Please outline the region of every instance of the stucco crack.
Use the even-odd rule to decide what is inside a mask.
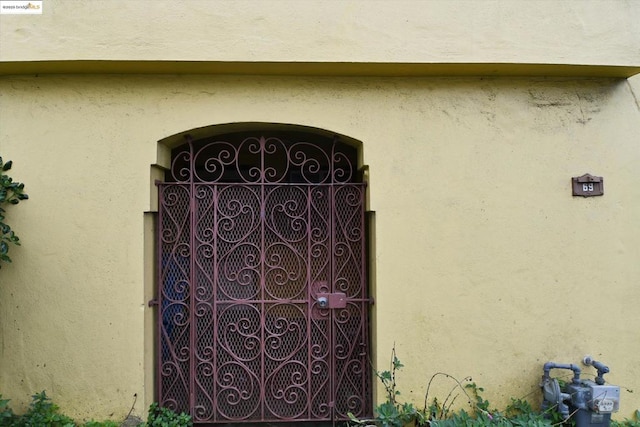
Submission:
[[[627,78],[626,83],[628,87],[634,100],[634,102],[638,110],[640,111],[640,99],[636,93],[635,92],[633,86],[629,81]]]

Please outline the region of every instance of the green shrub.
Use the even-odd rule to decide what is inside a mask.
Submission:
[[[396,379],[396,372],[405,367],[396,356],[395,349],[393,347],[391,358],[390,369],[383,371],[373,371],[384,387],[387,400],[375,408],[376,418],[372,420],[365,419],[363,420],[357,418],[351,413],[347,413],[352,423],[358,425],[369,425],[372,421],[383,427],[402,427],[407,424],[416,421],[419,425],[423,420],[423,414],[411,403],[404,402],[404,403],[399,402],[399,397],[401,393],[397,388]]]
[[[46,395],[45,391],[32,395],[32,401],[25,415],[8,417],[4,421],[8,422],[7,426],[14,427],[75,427],[76,425],[72,419],[64,415],[59,413],[59,407],[53,403]]]
[[[640,410],[636,410],[634,416],[635,420],[628,419],[623,420],[625,421],[612,421],[611,426],[614,427],[640,427]]]
[[[189,427],[193,425],[191,418],[188,414],[182,413],[178,414],[170,409],[162,407],[157,403],[152,403],[149,409],[146,426],[155,427]]]
[[[444,427],[486,427],[490,426],[505,427],[550,427],[571,424],[559,422],[552,414],[547,414],[534,410],[526,400],[513,398],[510,405],[502,412],[490,408],[489,402],[481,397],[483,389],[472,383],[464,385],[453,378],[456,383],[456,389],[461,387],[470,404],[470,411],[463,409],[455,412],[450,409],[453,400],[451,392],[440,405],[436,399],[427,409],[419,410],[411,404],[398,402],[399,392],[395,383],[395,372],[403,366],[393,353],[391,371],[376,373],[384,385],[387,393],[387,401],[376,407],[376,418],[368,420],[360,420],[351,415],[351,424],[364,425],[376,425],[384,427],[401,427],[412,422],[419,426]],[[71,418],[60,413],[58,408],[43,391],[32,396],[32,401],[27,412],[23,415],[15,415],[9,406],[9,400],[0,398],[0,427],[120,427],[121,423],[114,421],[90,421],[83,424],[76,424]],[[167,408],[160,407],[156,402],[149,407],[148,421],[139,425],[147,427],[193,427],[192,418],[186,413],[178,414]],[[640,427],[640,410],[636,410],[634,418],[611,422],[611,427]]]
[[[351,425],[390,427],[402,427],[413,422],[418,426],[445,427],[482,427],[487,426],[510,427],[550,427],[559,425],[552,414],[544,413],[534,410],[527,401],[520,399],[513,399],[510,405],[505,409],[504,413],[490,408],[490,403],[482,397],[483,389],[472,382],[470,377],[465,378],[461,381],[445,373],[440,372],[433,375],[427,384],[423,409],[417,409],[413,404],[399,401],[400,394],[396,382],[396,372],[404,366],[397,357],[393,348],[389,371],[373,371],[385,389],[386,401],[375,408],[375,417],[371,419],[359,419],[349,413]],[[450,391],[442,401],[435,398],[429,402],[429,391],[434,379],[442,376],[454,383]],[[452,410],[453,405],[460,392],[464,395],[469,405],[468,409]]]
[[[2,205],[7,204],[17,204],[22,200],[28,200],[28,195],[24,193],[24,184],[13,181],[5,172],[11,169],[12,165],[11,161],[4,163],[0,156],[0,269],[3,262],[11,262],[11,258],[8,255],[10,244],[20,245],[19,239],[9,225],[5,223],[5,211]]]
[[[101,421],[103,422],[97,421],[92,421],[94,420],[87,422],[82,426],[85,427],[120,427],[121,423],[120,422],[110,421]]]
[[[15,416],[8,404],[10,400],[8,399],[2,399],[2,395],[0,393],[0,426],[10,425],[15,417]]]
[[[504,413],[492,408],[491,410],[489,402],[480,395],[484,390],[473,382],[464,386],[468,391],[467,396],[470,400],[471,405],[471,413],[463,409],[457,412],[446,412],[446,418],[429,420],[428,425],[435,427],[455,427],[459,426],[476,427],[492,426],[507,427],[551,427],[557,425],[552,418],[548,417],[547,414],[534,410],[527,401],[520,399],[513,399],[510,405],[505,409]]]
[[[42,392],[32,395],[32,401],[25,415],[16,415],[9,406],[9,400],[0,398],[0,427],[115,427],[120,427],[123,423],[112,421],[89,421],[83,424],[74,422],[71,418],[59,412],[59,407],[53,403],[43,390]],[[147,423],[139,423],[139,426],[160,427],[190,427],[193,425],[190,415],[183,413],[178,414],[167,408],[160,407],[157,403],[153,403],[149,409]]]

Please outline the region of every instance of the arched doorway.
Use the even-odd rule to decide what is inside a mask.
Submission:
[[[159,187],[158,278],[159,282],[158,353],[158,388],[160,405],[190,413],[196,423],[226,423],[347,420],[349,411],[360,418],[371,415],[371,383],[369,363],[369,300],[366,275],[365,186],[357,169],[357,149],[334,138],[311,132],[252,131],[227,134],[187,141],[172,151],[171,167]]]

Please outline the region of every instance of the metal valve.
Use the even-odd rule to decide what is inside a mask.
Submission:
[[[318,306],[319,304],[320,308],[327,308],[328,306],[328,298],[323,296],[324,297],[318,297],[317,302],[318,300]]]
[[[545,363],[543,368],[544,372],[541,385],[543,393],[543,408],[557,407],[565,419],[572,418],[575,423],[576,427],[609,427],[611,423],[611,414],[619,410],[620,396],[620,387],[605,383],[603,375],[609,372],[609,368],[601,362],[593,360],[589,355],[583,359],[584,364],[596,368],[598,373],[594,381],[580,378],[581,369],[573,364],[560,364],[552,362]],[[549,373],[551,369],[571,369],[574,373],[573,381],[566,383],[561,387],[557,378],[552,378]]]

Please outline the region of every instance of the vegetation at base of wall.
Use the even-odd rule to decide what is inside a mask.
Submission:
[[[76,425],[70,417],[60,414],[58,406],[53,403],[46,395],[45,391],[32,395],[32,401],[26,413],[22,415],[15,415],[8,405],[9,400],[0,399],[0,420],[1,426],[14,427],[31,427],[40,426],[63,427],[73,427]]]
[[[3,162],[2,157],[0,157],[0,269],[3,262],[11,262],[11,258],[8,255],[10,244],[20,245],[19,238],[14,232],[9,225],[5,223],[5,210],[2,206],[6,204],[17,204],[22,200],[28,200],[28,195],[24,193],[24,184],[17,182],[13,182],[12,178],[5,173],[11,169],[12,165],[12,161]]]
[[[15,414],[9,405],[9,400],[0,398],[0,427],[119,427],[125,424],[124,422],[110,421],[91,421],[80,423],[65,415],[60,413],[58,406],[54,404],[44,391],[33,395],[31,403],[26,413],[22,415]],[[147,423],[139,423],[139,427],[190,427],[193,425],[190,415],[183,413],[178,414],[169,409],[160,407],[156,402],[150,406]]]
[[[534,410],[528,402],[522,399],[513,399],[503,412],[491,409],[488,401],[482,398],[481,393],[484,390],[473,383],[464,384],[464,395],[469,399],[470,411],[464,409],[456,411],[451,410],[455,398],[451,392],[441,403],[436,399],[427,407],[420,410],[410,403],[399,403],[400,393],[395,382],[395,372],[403,366],[393,353],[392,370],[377,373],[385,388],[388,400],[376,407],[377,418],[362,420],[350,415],[352,425],[391,427],[402,427],[413,423],[417,426],[448,427],[483,427],[487,426],[510,427],[540,427],[575,426],[571,421],[562,422],[557,413],[544,413]],[[83,423],[78,423],[60,412],[58,408],[43,391],[32,396],[32,401],[26,413],[22,415],[16,415],[9,406],[9,400],[0,398],[0,427],[119,427],[125,425],[124,421],[91,421]],[[139,427],[193,427],[192,418],[186,413],[178,414],[153,402],[149,409],[147,422],[138,424]],[[611,427],[640,427],[640,410],[636,410],[634,418],[611,422]],[[457,389],[462,383],[454,379]],[[437,374],[431,378],[429,385],[435,376],[447,374]]]
[[[626,419],[623,421],[612,421],[611,426],[614,427],[640,427],[640,410],[636,410],[634,416],[635,419]]]
[[[375,408],[375,419],[359,419],[349,412],[350,426],[404,427],[408,425],[439,427],[483,427],[487,426],[510,427],[576,427],[572,417],[565,421],[559,413],[552,409],[543,412],[536,410],[524,399],[511,398],[511,403],[502,411],[492,408],[489,402],[481,396],[484,389],[474,384],[469,376],[461,381],[445,373],[436,373],[430,379],[427,385],[423,408],[417,408],[414,404],[400,401],[401,393],[396,384],[396,372],[404,367],[396,355],[393,347],[389,371],[373,371],[385,389],[386,400]],[[429,402],[429,392],[434,379],[443,376],[454,382],[454,386],[443,400],[434,398]],[[611,427],[640,427],[640,409],[635,414],[635,420],[611,421]],[[467,399],[468,408],[453,410],[454,403],[459,395],[461,391],[462,396]]]
[[[183,427],[192,426],[192,422],[191,418],[188,414],[182,413],[178,414],[171,410],[163,407],[160,407],[158,403],[153,403],[150,407],[146,426],[155,427]]]

